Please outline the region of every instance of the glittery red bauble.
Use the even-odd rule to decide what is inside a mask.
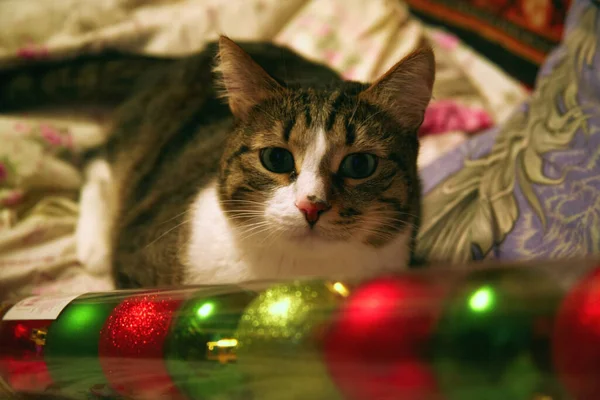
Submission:
[[[439,313],[441,293],[435,285],[416,277],[394,278],[396,277],[378,279],[356,289],[342,308],[326,336],[324,352],[329,372],[347,398],[364,400],[375,399],[397,399],[404,398],[414,400],[438,398],[435,380],[424,359],[424,354]]]
[[[556,321],[553,342],[553,356],[555,368],[561,380],[573,397],[578,400],[600,399],[600,268],[597,268],[572,289],[564,299],[560,308]]]
[[[0,375],[15,392],[36,393],[42,392],[52,385],[52,380],[49,374],[44,358],[45,337],[48,327],[52,321],[46,320],[5,320],[0,322]]]
[[[164,357],[164,344],[175,313],[181,302],[180,298],[175,299],[165,295],[151,294],[144,294],[128,298],[115,308],[102,328],[99,344],[99,353],[101,366],[111,386],[123,395],[144,399],[157,399],[161,398],[178,399],[185,398],[176,388],[168,374]]]

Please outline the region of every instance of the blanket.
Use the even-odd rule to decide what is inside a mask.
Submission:
[[[423,167],[487,127],[501,122],[529,95],[524,87],[448,33],[425,25],[412,17],[403,3],[389,0],[226,0],[94,0],[0,1],[0,69],[36,62],[42,59],[62,59],[85,53],[96,53],[112,49],[134,53],[154,55],[186,55],[199,50],[222,33],[234,39],[265,40],[288,46],[308,58],[325,63],[341,73],[347,79],[371,81],[416,47],[423,45],[433,45],[437,60],[437,79],[432,100],[421,131],[422,150],[419,163]],[[84,115],[67,112],[0,114],[0,298],[36,294],[64,292],[74,293],[112,289],[111,277],[90,275],[77,260],[73,235],[77,219],[79,189],[83,181],[80,158],[83,151],[99,145],[104,141],[103,125],[110,116],[90,110]]]

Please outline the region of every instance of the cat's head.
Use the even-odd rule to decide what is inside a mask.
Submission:
[[[417,132],[431,97],[434,78],[434,57],[431,49],[422,49],[407,56],[371,85],[341,81],[327,88],[305,87],[281,83],[269,75],[238,46],[227,38],[221,38],[218,69],[222,79],[224,94],[237,121],[221,161],[220,194],[221,206],[240,237],[259,242],[263,240],[310,244],[338,242],[361,243],[376,248],[384,246],[401,234],[411,233],[419,215],[420,187],[417,172],[418,141]]]

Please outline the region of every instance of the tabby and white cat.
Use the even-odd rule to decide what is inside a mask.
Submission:
[[[434,74],[434,58],[431,49],[421,49],[404,58],[372,85],[343,81],[329,69],[304,60],[288,50],[271,45],[238,45],[222,36],[216,49],[210,46],[199,55],[163,65],[149,73],[116,112],[107,146],[93,156],[86,169],[86,182],[81,193],[81,213],[76,232],[79,258],[90,270],[100,274],[113,269],[119,287],[150,286],[187,283],[214,284],[263,279],[321,275],[362,275],[406,268],[420,213],[420,186],[417,172],[418,130],[431,97]],[[8,85],[0,89],[5,106],[16,104],[17,92]],[[214,51],[218,53],[216,70],[211,70]],[[62,72],[62,86],[69,86],[65,77],[75,75]],[[94,91],[118,92],[97,86]]]

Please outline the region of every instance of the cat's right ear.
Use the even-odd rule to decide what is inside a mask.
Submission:
[[[432,96],[432,91],[435,79],[435,57],[431,48],[422,48],[408,55],[392,67],[381,77],[366,90],[359,95],[359,97],[379,106],[389,112],[403,126],[416,132],[423,120],[426,109]]]
[[[219,40],[219,47],[218,60],[215,71],[220,74],[221,80],[221,95],[228,100],[229,105],[232,112],[235,116],[241,119],[245,118],[252,107],[261,102],[280,93],[285,89],[261,67],[238,45],[230,39],[222,35]]]

